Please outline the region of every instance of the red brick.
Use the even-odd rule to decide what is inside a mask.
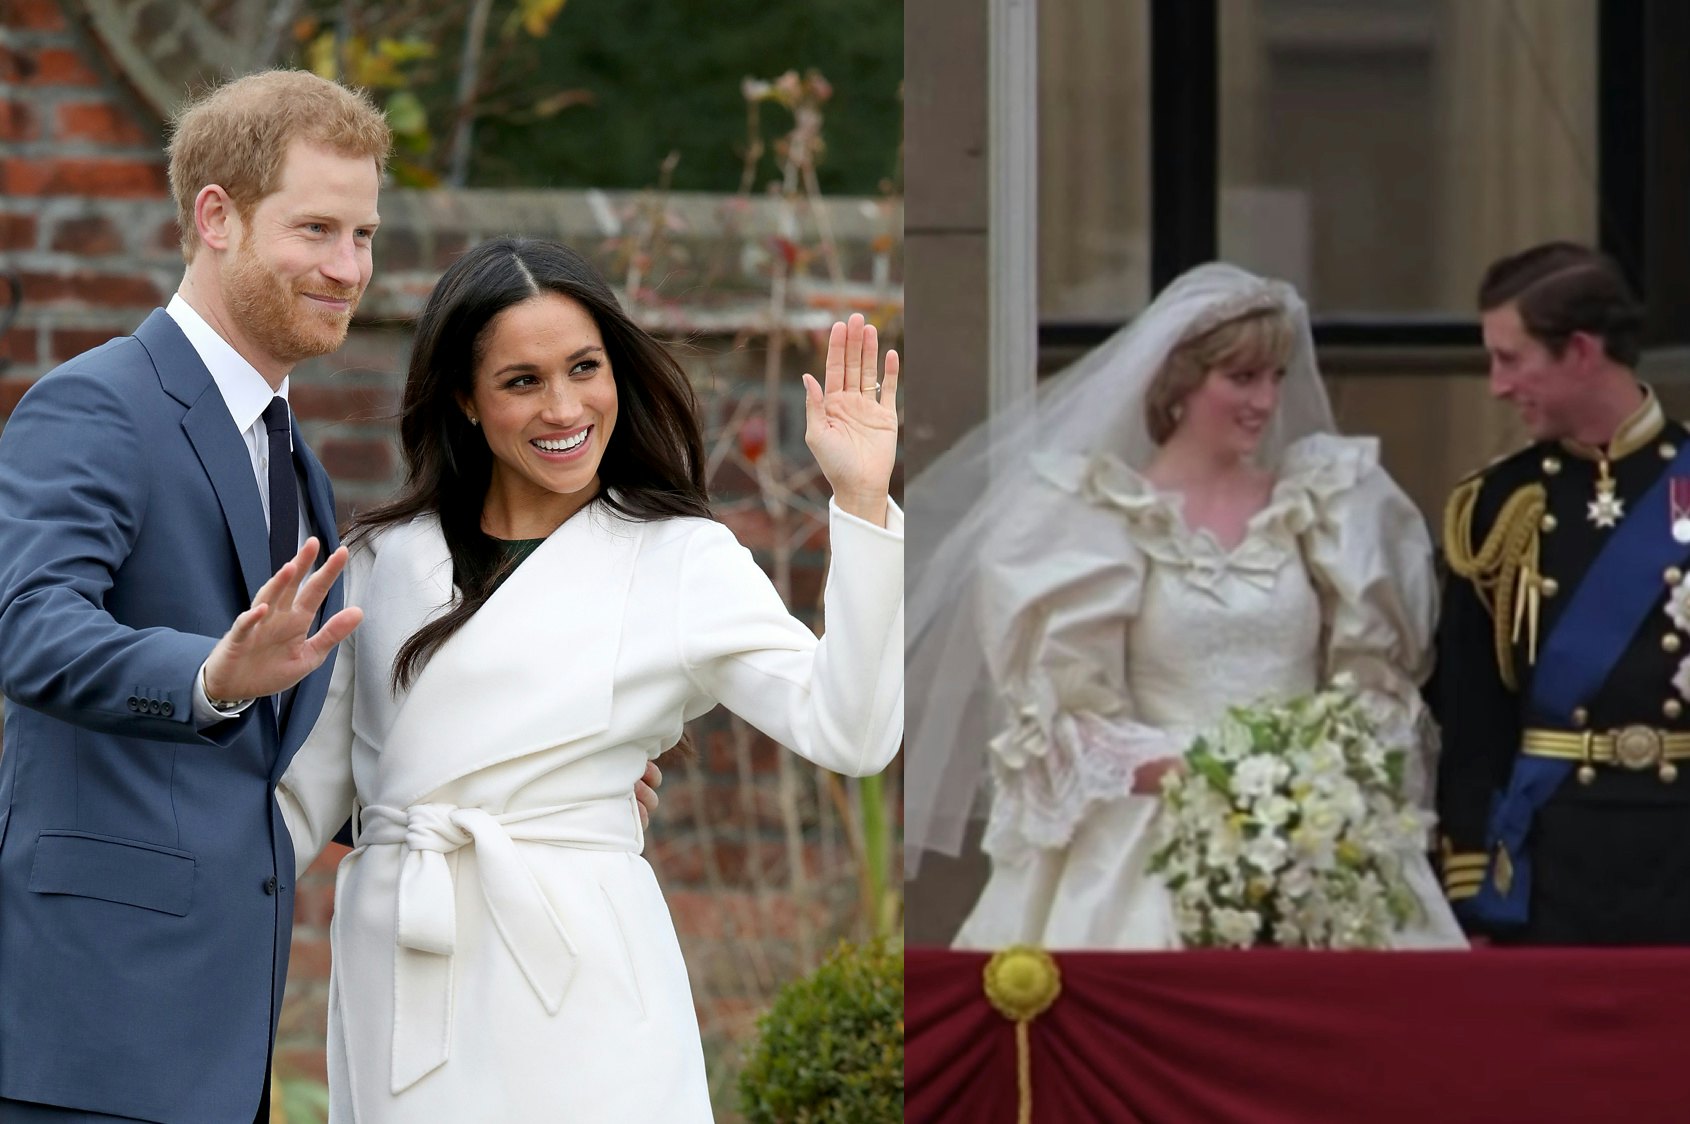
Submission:
[[[75,301],[107,307],[157,306],[162,296],[156,284],[144,276],[102,274],[80,271],[72,274],[53,274],[27,273],[22,275],[25,300],[32,303],[52,303],[60,301]]]
[[[392,450],[385,440],[378,438],[336,438],[323,441],[317,448],[325,470],[335,479],[372,480],[385,480],[391,476],[394,468]]]
[[[279,1077],[296,1077],[307,1078],[324,1085],[327,1081],[325,1052],[321,1047],[309,1048],[278,1048],[275,1053],[274,1070]]]
[[[171,219],[160,226],[155,241],[158,248],[170,251],[179,251],[181,244],[181,231],[175,219]]]
[[[721,1035],[737,1040],[749,1039],[755,1033],[757,1020],[767,1009],[767,1000],[711,996],[700,1000],[698,1007],[701,1034],[708,1036]]]
[[[93,215],[60,221],[54,231],[51,246],[53,250],[88,256],[112,254],[122,251],[124,244],[122,234],[112,222],[103,216]]]
[[[0,339],[0,358],[14,363],[25,364],[32,364],[38,361],[37,342],[37,331],[32,327],[9,329]],[[14,398],[11,404],[15,404]]]
[[[290,390],[290,401],[296,416],[305,419],[331,422],[388,420],[396,417],[400,405],[397,388],[378,386],[342,387],[294,383]]]
[[[302,927],[326,928],[332,916],[335,890],[333,880],[309,875],[297,886],[295,901],[295,924]]]
[[[142,198],[163,196],[168,188],[163,162],[151,159],[99,158],[69,158],[38,160],[14,158],[0,163],[0,194]]]
[[[5,25],[11,30],[58,31],[66,27],[60,4],[55,0],[7,0],[5,7]]]
[[[296,938],[292,942],[289,967],[289,980],[328,980],[331,963],[330,945],[327,939]]]
[[[318,987],[301,994],[291,989],[284,1002],[278,1028],[278,1040],[303,1039],[309,1041],[322,1042],[326,1036],[327,1010],[327,988]]]
[[[773,524],[768,512],[759,506],[738,508],[718,513],[719,520],[730,529],[741,544],[753,551],[766,551],[772,549],[774,542]]]
[[[58,363],[66,361],[104,344],[120,333],[112,330],[68,329],[55,329],[51,332],[50,357],[53,362]]]
[[[33,249],[36,243],[37,231],[36,219],[33,215],[0,213],[0,250],[14,250]]]
[[[45,48],[35,53],[32,66],[20,56],[18,66],[24,79],[34,85],[66,85],[91,87],[98,86],[101,81],[99,74],[89,66],[79,53],[71,49]]]
[[[20,101],[3,98],[0,102],[0,140],[13,143],[34,140],[40,134],[35,115],[28,105]]]
[[[711,732],[707,737],[703,755],[707,768],[714,774],[732,777],[739,776],[739,752],[732,732],[725,730]],[[754,731],[750,731],[748,748],[749,770],[752,774],[773,773],[778,767],[779,754],[785,752],[777,743]]]
[[[58,138],[70,140],[86,140],[115,145],[135,145],[147,143],[150,139],[129,114],[110,103],[72,103],[59,106],[56,115],[56,130]]]
[[[9,415],[16,407],[23,394],[33,385],[34,380],[30,378],[6,377],[0,379],[0,415]]]
[[[815,901],[803,908],[790,896],[771,893],[761,905],[753,892],[736,890],[715,893],[680,889],[665,894],[679,934],[685,937],[720,938],[751,934],[789,939],[795,936],[801,919],[808,919],[812,932],[819,932],[827,921],[829,913],[826,903]]]
[[[351,850],[345,846],[331,841],[315,859],[306,872],[306,878],[326,877],[332,883],[339,863]],[[290,389],[290,403],[292,400],[292,392]]]

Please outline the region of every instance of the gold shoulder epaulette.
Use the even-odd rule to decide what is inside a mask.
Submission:
[[[1511,689],[1517,689],[1517,678],[1513,664],[1513,643],[1519,627],[1516,610],[1521,596],[1535,593],[1540,521],[1547,507],[1546,492],[1541,482],[1520,486],[1507,500],[1478,548],[1473,547],[1473,517],[1484,480],[1482,475],[1458,484],[1445,508],[1444,549],[1451,572],[1472,583],[1494,618],[1497,663],[1504,683]],[[1533,613],[1532,627],[1534,649],[1536,621]]]

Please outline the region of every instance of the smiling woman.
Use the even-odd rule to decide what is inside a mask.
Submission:
[[[477,353],[472,393],[462,403],[472,424],[481,426],[494,459],[482,526],[493,537],[509,540],[544,537],[595,496],[599,486],[598,469],[617,419],[617,384],[595,320],[578,300],[548,291],[504,310],[489,325]]]
[[[687,377],[667,351],[624,314],[607,284],[580,255],[556,243],[501,237],[469,250],[445,272],[418,321],[401,422],[409,485],[397,501],[354,520],[346,597],[366,610],[365,625],[341,652],[325,713],[283,779],[277,797],[301,839],[326,840],[358,808],[356,848],[338,870],[328,1065],[335,1117],[380,1122],[462,1119],[693,1122],[711,1118],[704,1061],[687,975],[664,899],[646,861],[633,788],[648,762],[678,742],[687,722],[722,704],[817,765],[861,777],[884,769],[902,742],[902,515],[887,494],[897,446],[897,353],[880,360],[875,329],[857,316],[832,328],[823,380],[805,376],[807,441],[834,492],[828,536],[837,557],[823,595],[828,632],[820,641],[791,616],[754,558],[709,514],[698,411]]]

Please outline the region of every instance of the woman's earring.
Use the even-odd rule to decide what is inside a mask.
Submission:
[[[469,423],[473,426],[478,426],[479,422],[475,416],[468,416]]]
[[[1184,409],[1183,404],[1176,404],[1170,408],[1170,415],[1174,422],[1178,422],[1183,419]]]

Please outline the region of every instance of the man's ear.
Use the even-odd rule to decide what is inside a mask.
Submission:
[[[240,216],[229,195],[220,185],[211,184],[202,188],[196,197],[194,207],[194,219],[198,236],[203,244],[217,251],[228,250],[235,242],[241,226]]]
[[[1563,348],[1563,357],[1572,359],[1582,368],[1587,368],[1604,357],[1604,344],[1600,337],[1586,331],[1576,331],[1568,336]]]

